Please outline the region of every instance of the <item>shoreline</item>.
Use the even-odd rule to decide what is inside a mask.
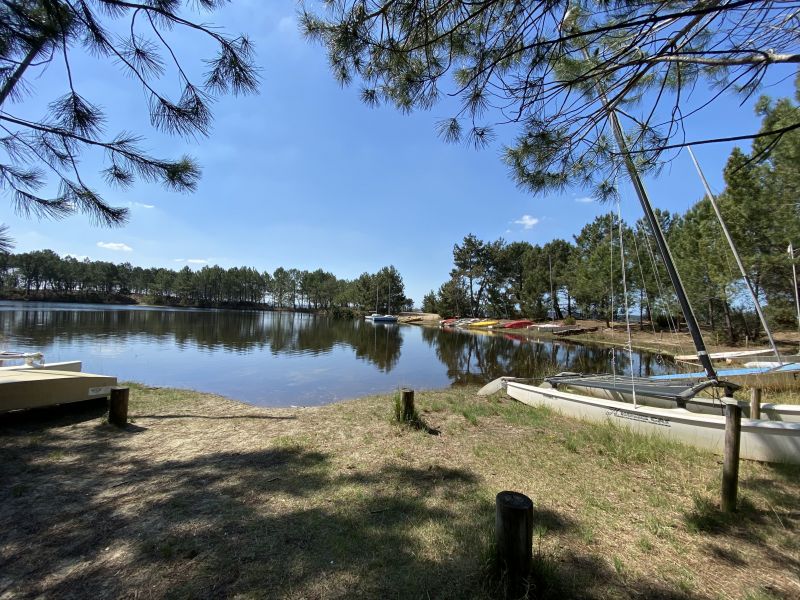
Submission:
[[[692,448],[625,434],[623,430],[575,421],[501,397],[479,398],[475,387],[417,392],[415,404],[430,433],[392,423],[392,393],[306,408],[259,408],[216,395],[131,384],[130,423],[123,431],[105,424],[103,406],[0,420],[0,478],[7,483],[0,521],[11,524],[0,537],[0,556],[14,559],[4,561],[3,590],[7,595],[110,598],[130,596],[145,590],[150,597],[242,596],[339,598],[388,596],[497,599],[499,592],[485,571],[493,537],[494,495],[505,488],[519,491],[534,499],[536,582],[542,598],[729,597],[790,597],[798,582],[785,565],[799,563],[797,498],[800,493],[800,470],[743,461],[740,471],[742,505],[734,520],[717,512],[718,458]]]
[[[612,328],[606,327],[604,321],[586,320],[578,320],[576,327],[598,328],[591,332],[562,335],[555,335],[545,331],[526,329],[501,330],[477,329],[457,329],[453,331],[472,332],[494,335],[512,334],[532,339],[555,341],[561,340],[575,343],[601,345],[624,349],[628,348],[627,330],[624,322],[620,323],[615,322]],[[693,354],[695,350],[690,334],[684,331],[677,333],[666,331],[642,331],[638,326],[631,329],[632,349],[671,357],[684,354]],[[758,343],[746,340],[744,344],[733,345],[710,340],[716,337],[714,333],[706,330],[703,334],[707,351],[711,353],[732,351],[767,346],[765,339],[760,339]],[[787,354],[796,354],[800,345],[800,334],[795,330],[773,332],[773,336],[780,351]],[[435,325],[428,323],[412,323],[420,326],[431,327]]]

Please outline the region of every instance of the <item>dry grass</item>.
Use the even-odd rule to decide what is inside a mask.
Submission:
[[[800,469],[749,463],[742,464],[742,508],[735,518],[723,518],[715,508],[721,468],[717,457],[682,446],[629,434],[626,430],[577,422],[501,398],[478,398],[472,389],[417,393],[417,407],[427,429],[392,424],[392,394],[310,409],[260,409],[200,393],[133,386],[131,393],[132,424],[122,432],[103,423],[102,407],[71,408],[0,419],[0,597],[105,598],[161,597],[312,598],[489,598],[498,595],[486,576],[491,549],[495,493],[507,489],[523,492],[535,500],[537,580],[542,597],[795,599],[800,593]]]

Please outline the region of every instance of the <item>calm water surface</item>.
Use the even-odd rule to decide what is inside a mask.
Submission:
[[[180,309],[74,304],[0,302],[0,350],[43,352],[47,361],[82,360],[84,371],[106,374],[151,385],[189,388],[220,394],[262,406],[315,405],[375,393],[388,392],[402,385],[418,389],[442,388],[457,384],[486,382],[501,375],[536,377],[561,371],[609,372],[613,369],[645,375],[660,373],[670,368],[657,356],[646,353],[634,354],[632,362],[625,353],[616,352],[614,362],[609,348],[527,339],[521,336],[444,330],[407,325],[386,325],[360,321],[335,320],[325,316],[291,313]]]

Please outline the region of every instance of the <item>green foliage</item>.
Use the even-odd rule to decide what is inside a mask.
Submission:
[[[510,127],[516,136],[501,154],[519,185],[535,193],[563,190],[572,185],[589,189],[600,200],[617,194],[616,180],[624,166],[606,122],[609,104],[615,106],[629,131],[627,144],[636,151],[632,159],[640,170],[657,172],[670,142],[684,143],[684,117],[713,109],[717,95],[726,92],[749,99],[774,65],[796,62],[795,9],[791,3],[748,3],[748,9],[721,3],[571,2],[528,3],[493,0],[476,4],[465,0],[379,0],[367,3],[357,0],[325,1],[319,14],[306,8],[300,20],[307,37],[324,45],[334,77],[342,84],[359,84],[365,103],[394,105],[399,111],[427,110],[446,98],[459,98],[450,116],[437,125],[443,140],[484,147],[492,143],[498,127]],[[715,88],[712,100],[690,92],[701,87]],[[760,31],[755,39],[747,32]]]
[[[449,281],[435,294],[427,296],[428,304],[446,316],[470,314],[504,318],[525,317],[539,320],[551,315],[570,318],[574,312],[590,318],[618,319],[624,316],[624,305],[663,328],[676,328],[681,315],[676,298],[648,225],[641,219],[631,227],[622,222],[625,263],[620,254],[620,223],[616,216],[609,212],[583,227],[572,243],[555,239],[542,246],[521,242],[483,242],[470,233],[454,250],[454,268]],[[773,326],[794,326],[796,319],[791,257],[786,253],[789,242],[800,248],[800,168],[800,130],[786,133],[779,139],[759,138],[749,155],[735,148],[725,167],[726,190],[717,198],[720,209],[744,263],[749,278]],[[722,331],[729,342],[758,338],[760,326],[754,316],[754,309],[718,220],[709,202],[703,197],[682,215],[656,210],[656,216],[665,235],[698,319],[715,331]],[[787,98],[774,102],[764,99],[758,104],[765,132],[800,121],[800,108]],[[629,296],[623,297],[623,265]]]
[[[390,277],[393,283],[392,298],[400,303],[397,308],[407,308],[411,301],[405,297],[402,277],[393,267],[388,267],[376,275],[363,275],[356,281],[339,280],[334,275],[321,269],[311,272],[279,267],[272,274],[249,267],[222,268],[216,265],[203,267],[195,272],[186,265],[178,271],[162,268],[133,267],[130,263],[115,264],[103,261],[78,260],[71,256],[60,257],[50,249],[18,254],[0,255],[0,285],[6,295],[15,290],[27,297],[102,300],[109,297],[134,295],[143,297],[148,303],[189,306],[266,306],[291,309],[328,310],[335,316],[352,319],[357,311],[371,310],[373,304],[359,302],[359,288],[365,276],[371,282],[382,277]]]

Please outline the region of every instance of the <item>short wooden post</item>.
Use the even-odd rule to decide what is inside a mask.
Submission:
[[[127,424],[128,416],[129,388],[125,387],[112,387],[110,395],[109,404],[108,422],[118,427],[125,427]]]
[[[510,491],[504,491],[497,494],[496,499],[496,549],[499,569],[504,573],[507,579],[507,597],[518,597],[524,594],[527,587],[527,579],[530,573],[532,558],[533,514],[533,501],[523,494]]]
[[[738,484],[739,458],[740,452],[741,417],[742,409],[733,398],[725,398],[725,437],[721,501],[721,510],[727,513],[736,511]]]
[[[759,388],[753,388],[751,391],[750,416],[751,419],[761,419],[761,404],[762,390]]]
[[[403,388],[401,391],[401,403],[402,407],[401,420],[405,422],[413,421],[415,412],[414,405],[414,390]]]

